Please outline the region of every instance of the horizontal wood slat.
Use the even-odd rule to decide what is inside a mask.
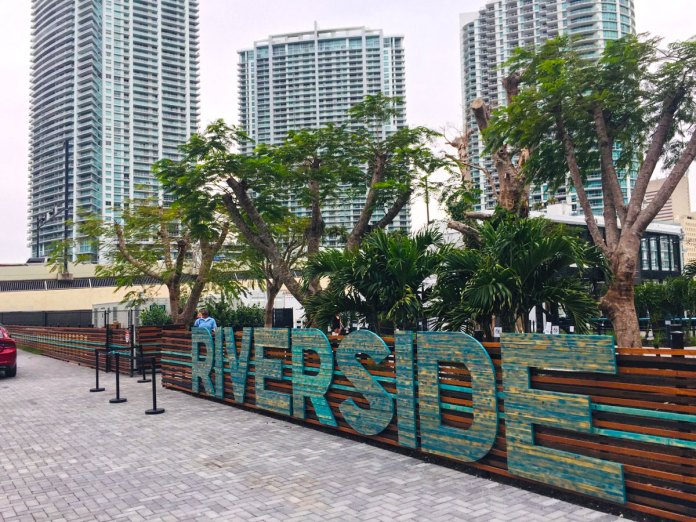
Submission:
[[[95,367],[95,349],[106,349],[107,330],[102,328],[35,327],[31,326],[6,326],[9,332],[19,347],[37,351],[43,355],[93,368]],[[136,343],[142,345],[144,358],[155,357],[157,367],[160,367],[162,336],[162,329],[158,327],[137,327],[136,332]],[[129,330],[122,328],[110,328],[109,333],[109,349],[130,356]],[[130,361],[125,357],[120,360],[119,366],[123,374],[130,371]],[[100,368],[105,369],[105,363],[103,353],[100,357]],[[150,365],[148,360],[145,365]]]
[[[696,520],[696,350],[617,348],[616,353],[616,374],[537,369],[530,369],[531,388],[547,393],[562,393],[587,396],[591,399],[591,429],[588,433],[546,426],[535,426],[535,445],[622,465],[625,479],[626,499],[623,509],[670,520]],[[20,346],[33,348],[48,356],[94,367],[94,349],[105,347],[105,329],[8,327]],[[167,388],[193,393],[191,331],[140,327],[136,337],[147,355],[155,355],[162,368],[162,383]],[[474,419],[471,375],[465,365],[440,362],[437,368],[441,409],[440,421],[443,425],[468,430]],[[341,406],[349,399],[368,412],[369,400],[355,389],[351,381],[336,364],[336,350],[344,336],[333,336],[328,338],[334,352],[333,382],[325,397],[337,431],[394,446],[403,446],[395,416],[383,431],[371,436],[359,435],[344,418]],[[483,343],[492,361],[496,384],[498,431],[491,451],[480,460],[464,464],[498,476],[541,485],[510,473],[507,462],[508,455],[505,398],[500,344]],[[358,355],[358,359],[393,399],[395,410],[405,407],[398,402],[394,337],[384,337],[390,355],[379,364],[367,356]],[[292,350],[270,346],[265,349],[264,364],[273,359],[281,360],[280,373],[266,380],[266,391],[292,396]],[[256,364],[253,345],[249,355],[244,407],[260,410],[256,392]],[[226,353],[223,377],[223,402],[235,406],[231,355]],[[325,427],[311,400],[305,400],[306,424]],[[316,353],[309,351],[304,354],[304,365],[308,371],[319,370],[320,360]],[[125,329],[112,330],[113,347],[126,349]],[[242,353],[242,332],[236,332],[235,340],[237,352]],[[418,342],[413,345],[416,379],[418,375]],[[420,421],[416,420],[416,446],[421,447]],[[212,398],[201,385],[198,395]],[[280,337],[268,343],[282,344]],[[271,393],[272,401],[283,396]],[[201,347],[200,357],[205,357],[205,348]],[[419,418],[417,400],[414,415]],[[418,398],[417,381],[414,390]]]
[[[531,370],[531,388],[548,391],[590,396],[592,401],[592,433],[583,433],[542,426],[536,428],[535,441],[537,445],[624,465],[626,500],[625,509],[671,520],[696,519],[696,444],[696,400],[696,351],[690,353],[680,350],[616,349],[617,374]],[[465,366],[441,363],[439,367],[440,398],[442,405],[441,423],[467,430],[472,422],[471,376]],[[163,386],[191,393],[191,335],[184,331],[163,332],[162,345]],[[500,345],[486,342],[485,347],[494,364],[498,396],[499,429],[493,448],[483,459],[465,465],[503,477],[526,481],[508,472],[505,420],[505,391],[502,379]],[[337,424],[338,431],[392,445],[400,445],[395,419],[379,435],[369,436],[360,435],[344,420],[339,406],[350,397],[361,407],[367,407],[367,400],[353,389],[351,382],[343,376],[338,367],[334,367],[334,381],[326,397]],[[394,337],[385,337],[384,341],[393,353],[379,366],[370,360],[364,364],[390,394],[395,397]],[[267,382],[267,389],[292,394],[290,350],[266,349],[266,357],[277,357],[283,360],[283,380]],[[244,406],[256,410],[255,367],[252,348],[250,354]],[[234,405],[230,367],[226,361],[224,373],[224,402]],[[322,425],[308,400],[306,410],[308,425]],[[305,357],[305,367],[318,367],[318,361],[308,353]],[[343,337],[329,337],[334,350]],[[237,350],[241,350],[241,332],[236,333]]]

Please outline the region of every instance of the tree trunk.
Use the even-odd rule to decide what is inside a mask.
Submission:
[[[266,294],[267,300],[264,311],[264,323],[265,327],[269,328],[273,326],[273,314],[274,302],[276,297],[280,290],[281,286],[280,282],[268,280],[266,282]]]
[[[639,243],[637,237],[628,248],[624,245],[619,245],[611,260],[613,279],[606,294],[600,299],[600,308],[610,319],[613,327],[617,346],[623,348],[632,348],[641,347],[640,329],[634,302],[634,278],[637,265]]]
[[[178,284],[173,283],[171,284],[167,284],[169,295],[170,311],[173,323],[176,324],[183,324],[183,318],[179,311],[180,306],[181,294],[180,289]]]

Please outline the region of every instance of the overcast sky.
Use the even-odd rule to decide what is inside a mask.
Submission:
[[[202,124],[220,117],[235,123],[237,115],[237,89],[236,76],[237,50],[248,47],[271,34],[310,30],[316,20],[321,28],[360,26],[383,30],[386,35],[405,35],[407,84],[406,91],[408,120],[410,125],[425,125],[438,129],[459,125],[461,109],[458,33],[459,13],[479,10],[486,0],[264,0],[252,2],[236,0],[200,0]],[[3,77],[0,104],[0,209],[4,218],[0,244],[0,263],[23,262],[30,256],[27,238],[30,33],[30,0],[0,0],[0,73]],[[669,41],[689,38],[696,34],[696,0],[635,0],[638,32],[646,31],[664,37]],[[414,223],[423,222],[420,205],[414,211]]]

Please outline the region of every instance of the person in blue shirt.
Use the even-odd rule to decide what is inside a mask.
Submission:
[[[194,327],[200,327],[208,329],[211,333],[211,334],[215,332],[217,328],[216,322],[214,318],[210,317],[208,309],[201,309],[201,317],[197,318],[194,324]]]

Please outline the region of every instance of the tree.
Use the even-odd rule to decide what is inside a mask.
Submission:
[[[346,248],[355,251],[368,231],[387,228],[410,201],[422,171],[431,173],[444,162],[435,157],[428,146],[435,133],[423,127],[403,128],[385,136],[375,131],[400,112],[401,100],[378,95],[368,97],[350,110],[350,121],[345,125],[291,132],[282,145],[259,146],[249,155],[233,153],[232,148],[248,139],[241,132],[217,120],[201,134],[194,135],[182,149],[184,157],[181,161],[162,160],[156,167],[157,174],[167,190],[189,207],[202,200],[218,199],[225,209],[240,238],[263,255],[279,280],[302,304],[320,289],[316,280],[304,287],[297,281],[293,270],[283,255],[283,238],[273,227],[279,221],[290,220],[303,227],[304,246],[300,256],[308,259],[317,254],[323,241],[331,231],[327,230],[322,210],[331,200],[362,195],[366,199],[352,228],[346,231]],[[378,208],[384,209],[384,216],[378,220],[373,219]],[[288,200],[295,205],[297,212],[288,210]]]
[[[684,266],[683,270],[683,274],[684,276],[692,279],[696,277],[696,261],[691,261]]]
[[[219,282],[224,278],[231,289],[237,290],[241,287],[218,272],[227,273],[229,268],[225,263],[214,264],[215,257],[224,246],[229,230],[228,224],[216,222],[212,213],[199,208],[195,210],[198,221],[191,221],[191,211],[176,205],[165,207],[152,200],[145,200],[123,209],[120,219],[113,222],[105,222],[94,216],[85,218],[80,224],[80,233],[97,244],[106,263],[97,266],[97,276],[116,278],[117,289],[136,287],[145,288],[163,284],[168,290],[171,315],[174,324],[187,324],[191,321],[205,286],[217,278]],[[125,298],[137,302],[140,298],[140,290],[133,289],[127,293]],[[184,305],[182,290],[187,287],[189,291]]]
[[[458,165],[461,177],[461,184],[465,192],[469,192],[472,179],[471,170],[477,170],[484,174],[498,207],[524,218],[529,215],[529,181],[523,167],[531,152],[525,148],[515,148],[504,142],[500,142],[489,148],[495,173],[480,163],[471,162],[469,155],[469,142],[474,131],[469,128],[453,140],[446,140],[449,145],[457,150],[457,155],[449,157]],[[487,136],[485,132],[491,123],[492,106],[480,97],[471,102],[469,109],[474,116],[479,131],[485,140]],[[506,93],[506,100],[509,105],[519,92],[520,73],[514,72],[503,79],[502,85]],[[450,213],[453,219],[447,223],[449,228],[468,234],[472,232],[469,226],[461,222],[461,218]],[[444,197],[449,207],[457,204],[453,197],[458,198],[457,193]],[[473,218],[488,217],[469,212],[461,216]]]
[[[153,303],[149,308],[141,311],[140,316],[140,324],[143,326],[164,326],[172,323],[172,319],[164,307]]]
[[[426,229],[410,237],[400,232],[390,233],[378,229],[367,236],[358,250],[348,250],[326,249],[309,259],[305,268],[305,285],[317,278],[328,278],[329,282],[325,290],[309,298],[305,304],[306,315],[314,324],[327,325],[336,314],[342,313],[355,314],[362,318],[380,334],[396,326],[402,328],[412,327],[422,317],[427,294],[423,286],[426,279],[433,275],[441,257],[440,243],[442,238],[440,233]]]
[[[573,322],[578,332],[587,332],[590,319],[596,315],[596,302],[589,294],[589,286],[580,279],[586,269],[603,266],[601,256],[597,250],[582,239],[567,232],[565,228],[542,218],[523,218],[498,210],[495,215],[480,226],[481,243],[477,248],[453,249],[446,253],[437,271],[437,282],[433,290],[430,314],[436,318],[438,327],[455,330],[481,327],[490,339],[493,318],[499,318],[502,327],[507,331],[529,332],[528,315],[535,306],[552,320],[556,314],[555,309],[560,307]]]
[[[656,327],[658,322],[664,320],[669,314],[670,304],[666,286],[658,282],[651,281],[647,281],[636,286],[634,290],[634,297],[636,310],[640,317],[649,317],[651,326]]]
[[[258,282],[260,287],[266,292],[266,304],[264,310],[264,327],[273,327],[273,311],[275,300],[283,285],[283,282],[278,272],[261,251],[246,243],[242,243],[238,259],[241,267],[246,270],[251,280]],[[306,252],[306,243],[303,231],[305,226],[302,220],[286,220],[274,227],[274,236],[277,240],[277,244],[282,258],[287,267],[294,272],[298,270]]]
[[[600,307],[611,320],[619,346],[632,347],[641,346],[640,332],[634,304],[634,277],[639,265],[638,257],[641,236],[670,196],[696,155],[696,135],[693,131],[696,120],[696,42],[672,43],[664,49],[659,48],[659,40],[629,36],[615,42],[608,42],[602,57],[596,62],[584,61],[573,48],[572,41],[562,38],[547,41],[538,51],[518,50],[510,63],[511,71],[520,73],[522,88],[508,106],[496,112],[485,134],[491,151],[503,144],[534,150],[524,167],[529,178],[536,182],[564,183],[569,174],[593,241],[602,250],[608,261],[611,275],[610,283],[600,301]],[[601,186],[604,197],[604,231],[596,221],[584,183],[588,175],[599,170],[601,174]],[[670,171],[663,185],[648,205],[643,204],[649,180],[661,160]],[[627,202],[620,186],[620,177],[625,178],[634,170],[637,181]]]

